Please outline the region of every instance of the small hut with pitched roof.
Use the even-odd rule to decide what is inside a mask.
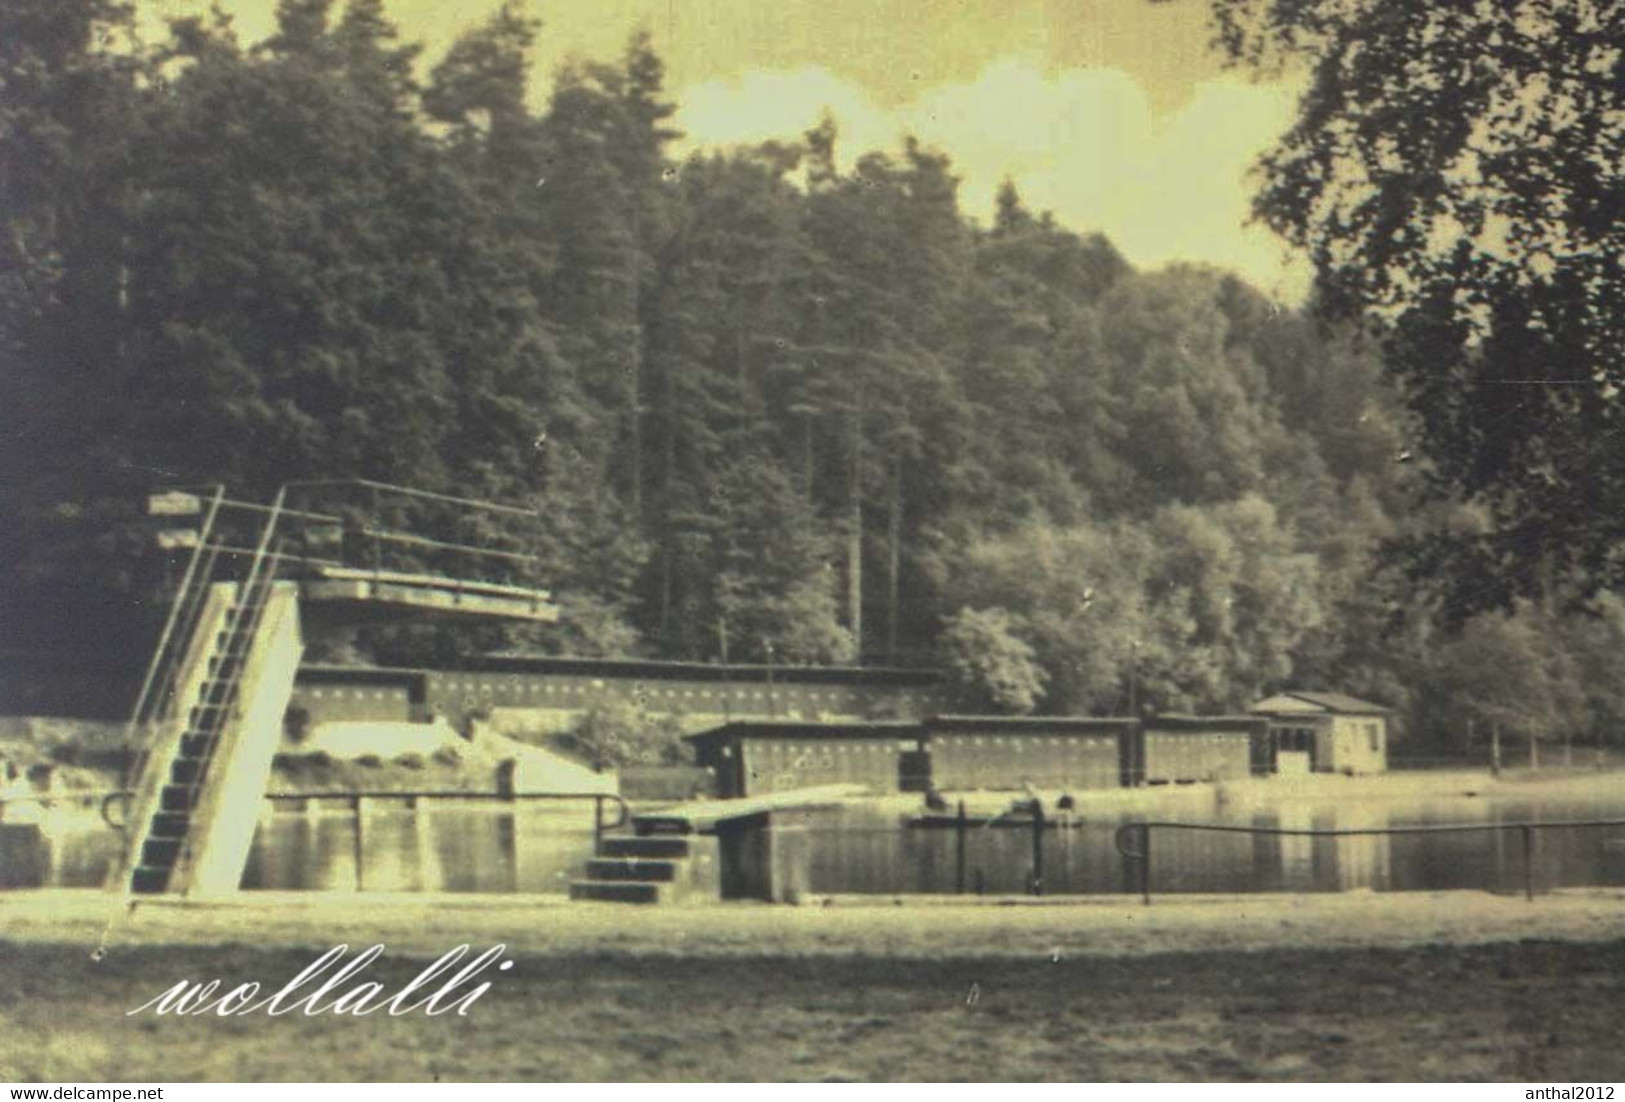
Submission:
[[[1391,709],[1341,693],[1292,691],[1275,694],[1253,705],[1250,711],[1268,718],[1276,773],[1331,772],[1350,774],[1373,774],[1387,771],[1388,721]]]

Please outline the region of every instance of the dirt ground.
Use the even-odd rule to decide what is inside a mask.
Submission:
[[[1568,893],[1529,901],[1466,894],[1208,899],[1142,907],[1122,901],[1041,905],[878,905],[839,900],[826,907],[623,908],[473,899],[433,905],[393,898],[294,905],[273,897],[208,906],[144,906],[115,932],[106,960],[89,958],[109,906],[97,892],[0,896],[0,1079],[57,1082],[211,1080],[1419,1080],[1604,1081],[1625,1079],[1618,1010],[1625,1005],[1625,905],[1619,893]],[[182,978],[282,984],[337,940],[390,947],[367,974],[394,989],[452,944],[505,942],[516,963],[464,1017],[129,1017],[124,1014]]]

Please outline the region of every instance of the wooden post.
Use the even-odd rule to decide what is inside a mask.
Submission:
[[[1150,906],[1151,898],[1151,830],[1149,824],[1141,824],[1140,828],[1141,852],[1140,856],[1142,899],[1144,905]]]
[[[1527,824],[1521,824],[1523,847],[1526,899],[1532,901],[1534,896],[1533,885],[1533,856],[1532,852],[1533,828]]]
[[[1538,754],[1537,741],[1532,733],[1528,738],[1528,743],[1529,765],[1532,770],[1538,768]]]
[[[1043,834],[1045,823],[1043,808],[1040,800],[1034,799],[1032,803],[1032,869],[1030,883],[1031,895],[1038,896],[1043,894]]]
[[[1491,745],[1491,767],[1492,775],[1499,776],[1501,771],[1501,748],[1499,723],[1492,724]]]
[[[354,799],[355,826],[354,835],[354,858],[356,891],[363,891],[364,881],[363,873],[364,861],[364,797],[357,795]]]
[[[372,487],[370,493],[372,520],[374,526],[374,536],[371,549],[372,565],[375,575],[382,570],[382,540],[381,533],[383,526],[379,489]]]
[[[968,825],[965,801],[961,799],[958,804],[955,828],[956,841],[955,894],[964,894],[966,887],[966,855]]]

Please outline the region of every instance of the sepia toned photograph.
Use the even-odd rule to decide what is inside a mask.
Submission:
[[[1516,1097],[1611,1099],[1625,1060],[1625,0],[0,0],[0,1079],[8,1084],[369,1083],[1518,1083]]]

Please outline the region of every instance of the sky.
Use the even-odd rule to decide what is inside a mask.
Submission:
[[[667,67],[667,83],[686,137],[678,151],[797,136],[831,109],[840,127],[840,158],[847,165],[869,149],[896,149],[907,132],[949,154],[961,178],[962,209],[985,223],[1001,180],[1013,178],[1031,209],[1052,210],[1062,223],[1079,232],[1103,231],[1137,267],[1192,260],[1238,270],[1261,289],[1289,302],[1301,300],[1309,273],[1265,227],[1248,224],[1251,166],[1291,119],[1298,89],[1290,83],[1254,83],[1246,75],[1225,71],[1208,45],[1205,0],[658,0],[530,0],[530,10],[543,20],[533,84],[538,105],[544,102],[554,69],[569,57],[614,58],[635,28],[648,28]],[[499,0],[385,0],[405,39],[424,42],[431,62],[458,34],[497,6]],[[272,24],[275,0],[218,0],[247,42],[263,37]],[[141,0],[148,18],[201,13],[210,0]]]

